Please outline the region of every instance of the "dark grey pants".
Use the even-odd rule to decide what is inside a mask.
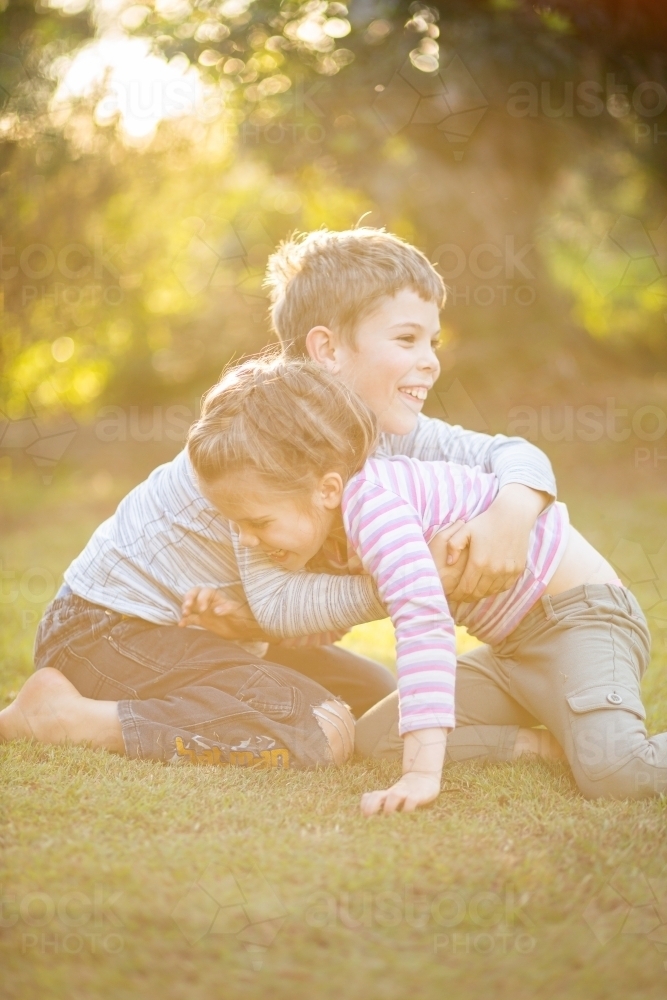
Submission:
[[[561,744],[580,790],[586,797],[641,798],[667,792],[667,733],[648,738],[644,722],[646,717],[639,686],[650,658],[650,636],[644,615],[631,591],[615,585],[586,585],[553,597],[544,596],[509,637],[493,648],[483,645],[458,659],[456,690],[457,728],[447,736],[448,761],[476,759],[498,761],[511,759],[518,728],[544,725]],[[361,757],[400,757],[403,742],[398,733],[398,697],[394,693],[365,714],[357,723],[356,750]]]
[[[129,757],[220,765],[308,768],[331,763],[331,752],[313,710],[336,695],[349,703],[360,713],[396,687],[393,676],[382,666],[338,648],[322,647],[281,651],[282,664],[267,661],[203,629],[154,624],[91,604],[66,589],[48,607],[38,629],[35,648],[35,668],[52,667],[61,671],[85,697],[117,702],[126,753]]]

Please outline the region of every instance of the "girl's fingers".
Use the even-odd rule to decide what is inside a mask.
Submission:
[[[405,808],[406,797],[404,793],[397,792],[390,789],[386,797],[384,804],[384,811],[386,814],[390,814]]]
[[[414,811],[418,805],[416,801],[407,798],[404,792],[397,792],[391,788],[362,794],[361,811],[366,816],[371,816],[379,813],[390,814],[400,810],[405,811]]]
[[[369,817],[376,814],[381,811],[383,805],[388,794],[388,789],[379,791],[364,793],[361,800],[361,810],[364,816]]]

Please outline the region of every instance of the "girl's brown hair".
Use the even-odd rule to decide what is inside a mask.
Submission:
[[[253,470],[280,492],[301,493],[313,488],[317,479],[329,471],[338,471],[345,482],[360,469],[377,444],[376,419],[363,401],[339,380],[311,361],[287,360],[275,354],[256,358],[226,370],[218,383],[204,396],[200,419],[191,427],[188,439],[188,453],[197,476],[208,484],[242,471]]]

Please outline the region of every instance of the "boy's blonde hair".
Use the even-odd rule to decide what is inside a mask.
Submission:
[[[361,468],[376,445],[377,435],[374,415],[355,393],[315,363],[303,360],[286,360],[276,353],[248,361],[225,371],[221,379],[204,397],[200,419],[189,429],[188,453],[197,477],[209,484],[247,470],[255,471],[274,489],[288,493],[302,493],[314,488],[317,479],[330,471],[338,471],[345,482]]]
[[[306,336],[311,328],[322,325],[351,340],[358,324],[383,296],[393,296],[406,288],[414,291],[427,302],[434,302],[440,309],[444,304],[446,292],[443,280],[423,253],[413,246],[383,229],[361,227],[339,232],[325,228],[305,234],[295,234],[281,244],[268,260],[265,285],[270,291],[272,324],[287,357],[307,357]]]

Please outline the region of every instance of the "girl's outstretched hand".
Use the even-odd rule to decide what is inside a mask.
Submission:
[[[381,812],[388,814],[398,811],[410,812],[435,800],[440,792],[442,771],[446,749],[447,728],[434,727],[408,732],[404,737],[403,766],[403,775],[394,785],[387,789],[363,794],[361,802],[361,811],[366,816],[371,816]]]
[[[407,772],[395,784],[388,789],[365,793],[361,800],[361,810],[364,816],[368,817],[382,812],[388,814],[398,811],[411,812],[421,806],[427,805],[436,799],[440,791],[441,773],[419,772]]]

